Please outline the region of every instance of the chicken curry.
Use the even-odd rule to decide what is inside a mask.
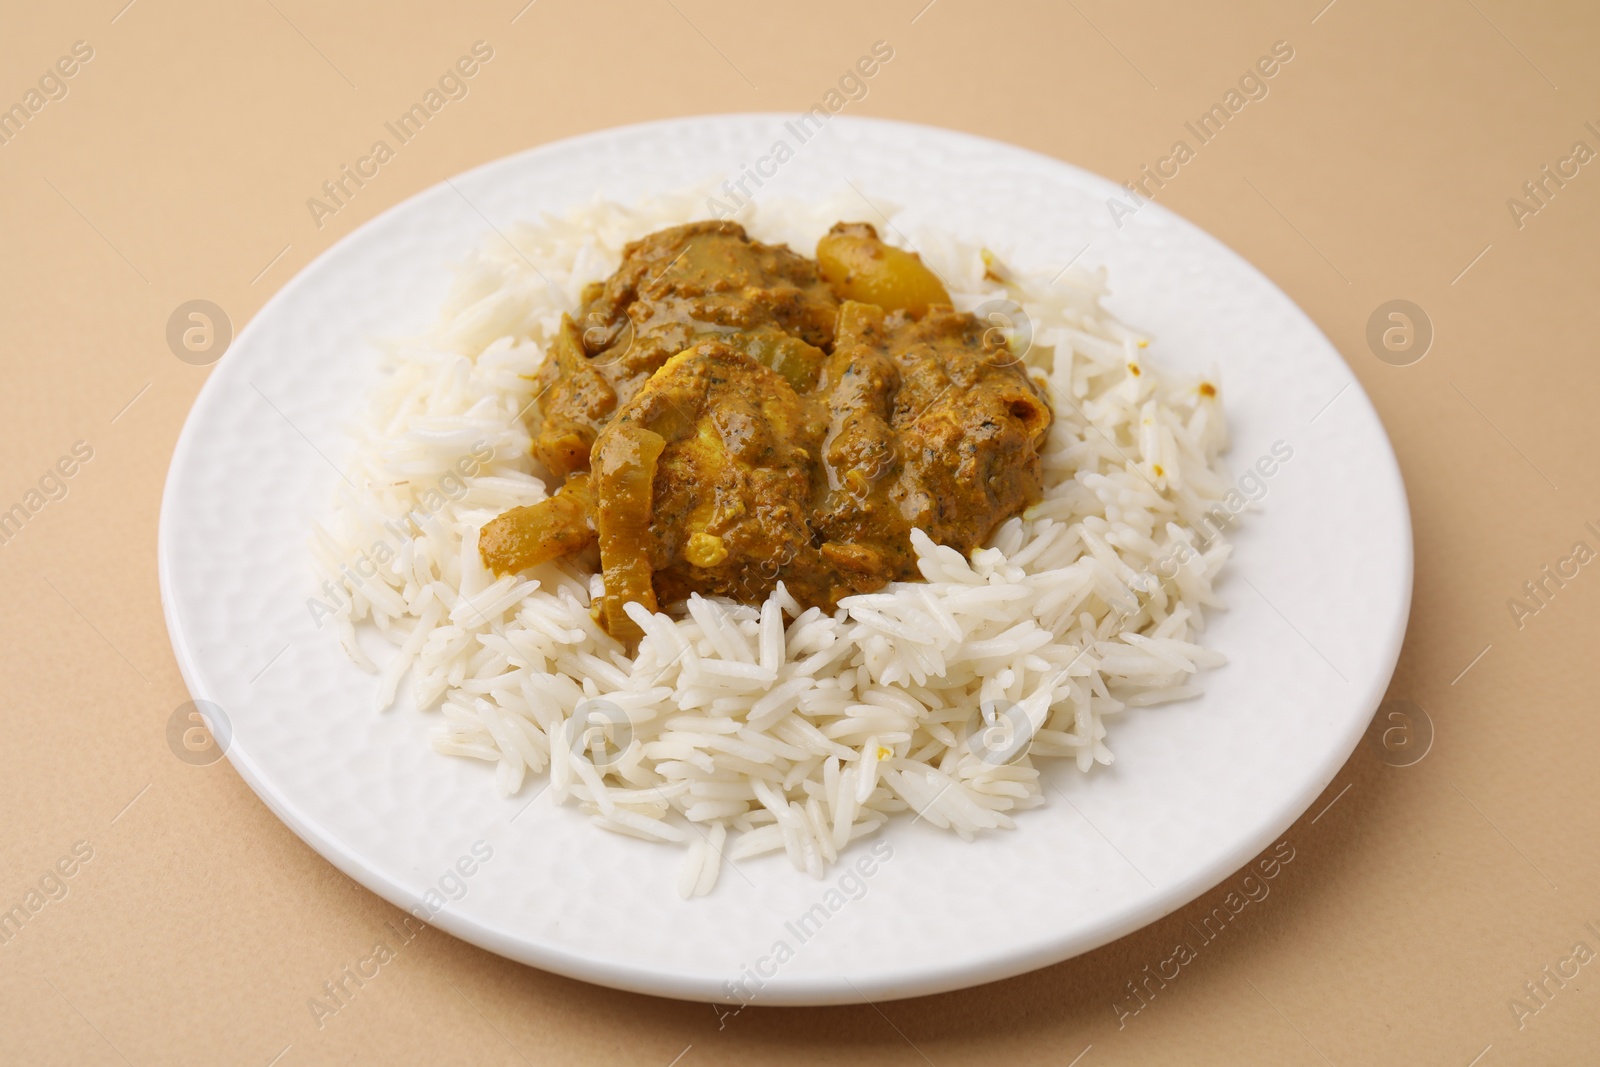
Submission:
[[[816,259],[752,240],[736,222],[706,221],[663,230],[628,245],[618,271],[586,290],[575,318],[566,316],[535,381],[532,452],[562,487],[546,501],[505,512],[482,528],[479,552],[490,569],[507,574],[598,544],[605,591],[596,613],[608,633],[627,640],[640,633],[623,606],[633,600],[652,611],[698,592],[758,604],[781,582],[800,605],[832,607],[840,598],[918,576],[909,533],[915,528],[965,554],[985,542],[996,526],[1041,497],[1041,447],[1053,417],[1044,397],[996,330],[954,307],[942,281],[914,254],[884,243],[870,224],[841,222],[819,241]]]

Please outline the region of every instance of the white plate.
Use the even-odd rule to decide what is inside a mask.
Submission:
[[[1015,147],[930,127],[835,117],[761,191],[792,197],[837,191],[845,178],[870,198],[896,201],[1031,268],[1102,263],[1110,269],[1111,311],[1155,336],[1150,358],[1175,368],[1221,369],[1237,474],[1284,441],[1294,456],[1265,481],[1266,497],[1236,525],[1236,556],[1219,587],[1230,603],[1203,638],[1232,662],[1202,676],[1203,699],[1124,715],[1109,738],[1117,763],[1083,776],[1067,765],[1047,771],[1046,805],[973,844],[901,818],[883,836],[894,852],[848,898],[827,896],[845,867],[821,884],[793,870],[780,854],[726,869],[711,897],[685,902],[674,891],[679,850],[610,835],[538,792],[542,775],[511,800],[496,796],[488,765],[436,755],[427,743],[438,717],[410,710],[370,712],[373,678],[353,666],[309,612],[308,523],[326,513],[348,444],[344,433],[375,375],[373,337],[419,331],[432,319],[456,262],[493,227],[602,194],[627,201],[753,168],[779,139],[798,144],[782,116],[729,116],[670,121],[586,135],[491,163],[417,195],[353,232],[300,273],[242,331],[201,392],[176,449],[163,502],[159,552],[163,603],[178,662],[193,696],[219,704],[230,721],[233,766],[282,820],[342,871],[400,907],[425,913],[450,894],[432,924],[494,952],[585,981],[672,997],[724,1001],[749,967],[764,971],[757,1004],[823,1004],[927,994],[1015,975],[1102,945],[1189,902],[1271,844],[1321,792],[1358,742],[1392,675],[1408,615],[1413,557],[1407,505],[1395,458],[1374,410],[1334,348],[1284,293],[1218,241],[1154,203],[1114,224],[1107,198],[1124,198],[1116,184]],[[826,915],[797,936],[796,920],[820,902]],[[846,864],[873,854],[865,841],[846,853]],[[775,963],[780,940],[793,955]]]

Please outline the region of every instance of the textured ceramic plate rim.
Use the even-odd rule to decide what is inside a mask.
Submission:
[[[1372,473],[1373,491],[1392,494],[1399,499],[1405,545],[1404,588],[1388,624],[1381,667],[1364,680],[1364,690],[1350,702],[1366,710],[1349,716],[1343,731],[1315,765],[1297,768],[1301,788],[1251,837],[1155,891],[1140,904],[1022,950],[854,984],[846,978],[793,978],[763,993],[762,1004],[824,1004],[931,994],[1007,977],[1066,959],[1143,927],[1195,899],[1280,837],[1327,786],[1359,741],[1388,684],[1399,654],[1409,610],[1412,570],[1409,518],[1397,463],[1386,440],[1388,468]],[[483,948],[554,972],[616,988],[688,999],[727,1000],[725,992],[701,978],[686,978],[549,944],[533,944],[494,925],[447,909],[430,919],[432,924]],[[301,810],[237,740],[226,754],[245,781],[281,820],[344,873],[404,909],[417,899],[398,876],[382,869]],[[177,498],[179,475],[195,450],[197,415],[217,400],[226,360],[213,370],[199,394],[175,449],[162,503],[158,550],[163,608],[180,670],[192,695],[204,698],[203,668],[183,626],[172,585],[171,532],[181,506]],[[370,239],[389,225],[415,201],[439,190],[443,181],[392,206],[325,250],[268,300],[232,342],[233,352],[248,346],[261,324],[280,312],[302,285],[311,284],[314,268],[352,243]],[[482,164],[450,180],[464,182],[537,154],[596,142],[615,141],[681,123],[771,123],[793,117],[782,115],[697,116],[615,128],[554,142]],[[1229,248],[1158,204],[1145,204],[1140,212],[1193,230],[1214,245],[1213,251],[1254,276],[1293,309],[1334,357],[1338,352],[1282,291]],[[1112,197],[1120,194],[1119,186],[1069,164],[1011,145],[1005,145],[1069,176],[1074,184]],[[996,143],[962,133],[881,120],[848,119],[849,124],[877,126],[903,133],[991,145]],[[1352,377],[1353,392],[1371,409],[1361,385]]]

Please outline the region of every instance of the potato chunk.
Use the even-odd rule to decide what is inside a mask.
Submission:
[[[869,223],[838,223],[818,243],[817,256],[820,272],[843,299],[878,305],[888,312],[903,310],[920,317],[931,305],[951,305],[951,299],[940,279],[914,254],[884,243]]]

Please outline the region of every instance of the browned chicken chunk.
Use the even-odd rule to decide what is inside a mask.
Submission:
[[[738,223],[702,222],[660,231],[627,246],[621,267],[603,284],[591,286],[574,324],[565,324],[554,355],[536,375],[543,424],[532,445],[535,457],[558,478],[587,467],[590,449],[601,427],[669,358],[709,335],[768,359],[784,375],[800,382],[819,364],[832,341],[838,299],[818,274],[816,263],[785,248],[751,241]]]

